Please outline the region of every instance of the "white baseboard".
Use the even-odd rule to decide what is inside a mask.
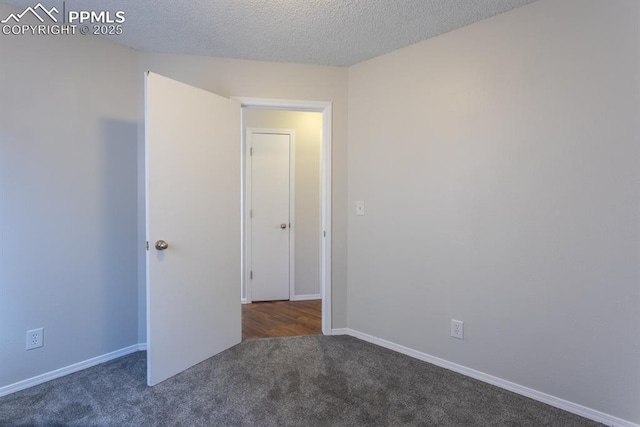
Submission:
[[[310,294],[308,295],[295,295],[291,297],[290,296],[290,301],[299,301],[312,300],[316,300],[321,299],[321,295],[319,294]]]
[[[0,397],[38,385],[43,383],[96,365],[139,351],[143,346],[146,350],[146,343],[142,344],[137,344],[124,348],[99,356],[80,362],[52,371],[24,380],[5,386],[0,388]]]
[[[520,385],[440,358],[361,332],[348,328],[332,329],[332,335],[349,335],[409,356],[482,381],[558,408],[613,427],[640,427],[640,425],[596,410]]]
[[[146,351],[147,349],[147,343],[138,343],[137,346],[138,351]]]
[[[319,294],[311,294],[307,295],[295,295],[290,297],[288,301],[300,301],[313,300],[317,300],[321,299],[321,295]],[[253,302],[251,301],[250,301],[246,298],[241,298],[241,304],[250,304]]]

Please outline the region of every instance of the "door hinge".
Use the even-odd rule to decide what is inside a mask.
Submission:
[[[254,217],[253,216],[253,211],[254,210],[250,209],[250,218]]]
[[[149,243],[150,242],[146,241],[145,247],[148,252],[149,249]]]
[[[253,271],[250,271],[250,278],[252,281],[253,275]]]
[[[251,146],[250,149],[250,156],[252,156],[253,150]]]
[[[326,237],[326,230],[324,230],[323,233],[323,237]]]

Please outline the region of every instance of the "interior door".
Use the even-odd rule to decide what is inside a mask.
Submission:
[[[241,316],[239,296],[241,271],[240,232],[240,105],[236,102],[150,72],[145,79],[146,194],[147,275],[147,352],[148,385],[154,385],[240,342],[241,338]]]
[[[251,256],[251,301],[289,300],[290,296],[290,145],[291,136],[287,134],[260,133],[252,132],[249,140],[251,152]]]

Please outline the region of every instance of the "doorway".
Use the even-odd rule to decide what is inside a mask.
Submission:
[[[248,132],[256,129],[264,134],[282,134],[283,129],[293,129],[293,147],[296,179],[292,179],[292,189],[303,190],[304,186],[299,184],[302,175],[306,174],[315,177],[311,181],[316,191],[298,191],[293,196],[294,202],[290,224],[283,221],[274,222],[272,231],[287,230],[295,239],[291,247],[297,251],[291,257],[289,301],[282,301],[279,305],[292,305],[302,301],[305,305],[320,307],[321,322],[318,326],[324,334],[331,334],[330,306],[331,298],[330,228],[331,224],[330,211],[331,178],[330,169],[331,137],[331,105],[327,102],[316,102],[239,98],[232,98],[242,103],[243,154],[243,258],[242,262],[243,280],[241,294],[243,304],[250,304],[254,309],[257,305],[254,301],[267,299],[254,293],[255,280],[261,272],[255,270],[256,263],[248,250],[251,244],[247,240],[252,234],[251,223],[252,207],[250,173],[251,139]],[[315,167],[304,166],[300,159],[305,156],[302,134],[293,126],[277,122],[254,121],[256,117],[296,115],[294,113],[306,113],[307,119],[314,116],[317,122],[317,139]],[[297,307],[286,307],[287,315],[279,316],[284,318],[293,313],[293,317],[310,319],[315,316],[308,312],[300,314]],[[268,311],[263,305],[251,312]],[[309,309],[300,303],[302,312]],[[306,161],[309,161],[309,150],[306,150]],[[282,223],[288,227],[282,229]]]
[[[150,72],[145,72],[145,173],[146,233],[147,384],[154,385],[240,342],[241,336],[241,309],[237,296],[246,271],[241,248],[245,234],[243,228],[244,208],[244,159],[238,143],[241,138],[241,107],[281,109],[322,112],[322,121],[320,279],[323,334],[331,334],[331,104],[326,102],[282,101],[234,98],[230,100],[212,93]]]

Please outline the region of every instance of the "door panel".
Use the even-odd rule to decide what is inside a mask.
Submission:
[[[290,217],[290,135],[280,134],[252,133],[250,143],[252,148],[251,165],[251,207],[252,211],[251,226],[251,269],[253,276],[251,283],[252,301],[287,300],[290,296]]]
[[[147,239],[150,245],[147,254],[147,306],[148,384],[154,385],[240,342],[241,338],[241,319],[239,299],[240,279],[240,106],[236,102],[149,72],[146,77],[145,94]],[[155,249],[155,242],[163,239],[169,244],[166,250]]]

